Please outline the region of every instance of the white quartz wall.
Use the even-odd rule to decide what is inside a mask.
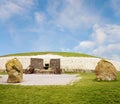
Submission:
[[[95,68],[95,67],[100,59],[96,58],[87,58],[79,57],[81,58],[75,57],[64,57],[66,58],[61,58],[61,68],[64,69],[66,70],[64,71],[73,71],[88,70],[94,70]]]
[[[95,68],[95,67],[100,59],[98,58],[94,58],[78,57],[65,57],[50,55],[40,55],[38,56],[22,56],[6,57],[0,57],[0,69],[5,70],[5,65],[7,61],[14,58],[18,58],[21,63],[22,63],[23,67],[23,69],[26,69],[30,64],[30,59],[33,58],[40,58],[44,59],[44,64],[47,63],[51,62],[50,61],[50,59],[54,59],[59,58],[60,60],[60,65],[61,69],[64,69],[66,71],[73,71],[88,70],[94,70]],[[120,71],[120,62],[115,62],[117,61],[108,60],[113,63],[117,70]]]
[[[18,59],[22,64],[24,69],[26,69],[30,64],[30,57],[21,57],[17,56],[19,57],[1,57],[0,60],[0,69],[5,69],[5,65],[7,61],[13,59],[14,58],[18,58]]]

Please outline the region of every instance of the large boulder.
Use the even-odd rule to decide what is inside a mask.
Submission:
[[[8,74],[8,77],[7,82],[10,83],[19,83],[23,81],[23,69],[22,65],[18,59],[16,58],[13,59],[8,61],[5,66],[6,66],[6,70]]]
[[[103,59],[101,60],[100,60],[95,68],[96,79],[99,80],[106,80],[107,81],[116,80],[117,74],[117,70],[116,69],[112,63]]]

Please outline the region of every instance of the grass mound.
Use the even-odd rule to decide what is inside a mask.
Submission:
[[[4,57],[7,56],[28,56],[37,55],[41,55],[50,54],[63,56],[68,57],[96,57],[94,56],[82,53],[68,52],[27,52],[25,53],[20,53],[12,54],[4,55]]]

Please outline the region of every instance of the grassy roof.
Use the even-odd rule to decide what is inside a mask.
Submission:
[[[8,54],[0,57],[13,56],[27,56],[40,55],[50,54],[63,56],[68,57],[96,57],[94,56],[82,53],[70,52],[27,52],[25,53],[20,53],[12,54]]]

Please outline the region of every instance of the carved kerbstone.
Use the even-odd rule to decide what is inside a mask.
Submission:
[[[6,66],[6,70],[8,74],[8,77],[7,82],[10,83],[19,83],[23,81],[23,69],[22,65],[18,59],[16,58],[13,59],[8,61],[5,66]]]

